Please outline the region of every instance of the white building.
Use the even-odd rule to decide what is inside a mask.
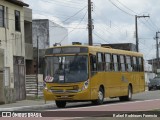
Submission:
[[[24,7],[28,7],[29,5],[25,3],[20,0],[0,0],[0,103],[7,103],[12,102],[16,100],[20,100],[25,99],[25,48],[24,29]]]
[[[37,38],[38,36],[39,44],[39,49],[45,49],[52,46],[56,43],[61,43],[61,45],[67,45],[69,44],[68,39],[68,30],[65,28],[47,19],[36,19],[32,21],[33,35],[33,47],[37,47]]]
[[[69,44],[68,39],[68,30],[65,28],[47,19],[36,19],[32,21],[32,35],[34,51],[33,55],[34,59],[33,63],[32,64],[32,71],[31,69],[32,74],[36,74],[37,72],[37,41],[38,39],[39,55],[39,66],[38,70],[39,74],[43,74],[44,70],[44,61],[45,49],[49,47],[51,47],[56,44],[67,45]]]

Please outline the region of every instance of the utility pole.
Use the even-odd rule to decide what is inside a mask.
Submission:
[[[39,68],[39,36],[37,36],[37,74],[36,78],[37,86],[37,99],[38,97],[38,80]]]
[[[92,32],[92,26],[93,28],[92,19],[92,12],[91,14],[92,10],[92,4],[91,0],[88,0],[88,44],[92,46],[93,45]]]
[[[158,38],[158,33],[160,33],[159,31],[157,32],[156,33],[156,52],[157,64],[157,68],[159,68],[159,45],[158,41],[159,37]]]
[[[136,35],[136,51],[139,52],[139,45],[138,32],[138,25],[137,22],[138,24],[137,20],[138,18],[142,18],[149,17],[151,16],[146,16],[142,15],[144,16],[139,16],[135,15],[135,25],[136,33],[135,31]]]

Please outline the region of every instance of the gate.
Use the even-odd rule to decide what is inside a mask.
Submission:
[[[25,84],[25,70],[24,57],[14,57],[14,83],[16,94],[16,100],[22,100],[26,99],[26,95]]]
[[[4,92],[4,50],[0,49],[0,104],[4,104],[5,103]]]

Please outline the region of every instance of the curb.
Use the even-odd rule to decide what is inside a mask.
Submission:
[[[0,109],[1,113],[3,111],[35,111],[33,110],[38,111],[45,109],[49,109],[54,108],[52,107],[56,104],[53,103],[51,104],[40,105],[26,106],[17,107],[7,108],[2,108]]]

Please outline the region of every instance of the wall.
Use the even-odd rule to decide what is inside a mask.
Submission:
[[[1,48],[0,50],[0,104],[4,104],[5,103],[4,92],[4,88],[3,84],[4,86],[4,80],[3,78],[4,74],[4,70],[3,72],[4,68],[4,52]]]
[[[49,24],[48,20],[44,20],[46,19],[42,20],[33,20],[32,23],[32,27],[33,41],[33,47],[37,47],[37,37],[38,35],[39,45],[39,49],[45,49],[49,47],[49,31],[48,27],[49,29]]]
[[[0,31],[1,35],[0,36],[0,40],[2,40],[2,45],[0,45],[0,48],[3,49],[4,49],[4,67],[9,69],[9,73],[7,77],[4,78],[9,78],[9,82],[8,86],[5,86],[5,88],[9,88],[4,90],[8,91],[14,91],[14,73],[13,60],[13,56],[20,56],[25,57],[25,49],[24,32],[24,12],[23,7],[18,6],[14,4],[4,1],[0,0],[0,5],[1,5],[5,6],[5,10],[7,6],[8,8],[8,19],[5,19],[6,21],[6,23],[8,23],[7,27],[0,27]],[[20,21],[21,31],[19,32],[15,31],[15,18],[14,13],[15,15],[15,10],[21,11],[20,12]],[[5,97],[9,99],[15,99],[11,96],[7,97],[7,96]],[[7,92],[6,96],[7,95],[10,95],[10,92]],[[5,12],[5,18],[6,18],[7,14]],[[7,103],[8,99],[6,102]],[[6,79],[5,80],[6,82]]]

